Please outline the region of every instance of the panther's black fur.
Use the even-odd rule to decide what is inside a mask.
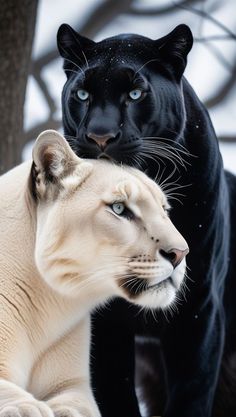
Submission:
[[[192,46],[192,37],[190,29],[182,24],[168,35],[156,41],[137,35],[120,35],[97,43],[80,36],[67,25],[61,25],[58,34],[58,44],[67,77],[62,96],[64,130],[68,140],[79,155],[94,158],[103,156],[138,166],[147,171],[149,176],[184,185],[183,206],[173,200],[172,219],[189,244],[190,252],[187,262],[190,269],[186,299],[178,307],[179,312],[167,322],[161,313],[157,315],[157,322],[147,315],[144,319],[118,299],[108,309],[94,316],[93,355],[92,370],[96,397],[104,417],[140,417],[134,387],[134,334],[141,333],[161,341],[156,350],[152,347],[153,367],[163,371],[158,378],[165,387],[165,409],[159,409],[158,394],[161,390],[152,386],[152,401],[148,401],[150,412],[167,417],[200,417],[219,416],[232,417],[236,415],[236,391],[233,367],[236,343],[236,178],[223,170],[222,161],[216,136],[207,112],[183,76],[187,55]],[[173,160],[176,160],[178,171],[174,169]],[[161,351],[162,367],[158,358]]]

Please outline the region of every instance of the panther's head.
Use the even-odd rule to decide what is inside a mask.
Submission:
[[[190,29],[185,25],[180,25],[166,36],[157,40],[153,40],[137,35],[121,35],[95,42],[79,35],[69,26],[64,24],[58,30],[58,47],[61,55],[64,59],[64,68],[67,78],[62,94],[63,120],[65,134],[76,153],[82,157],[91,158],[106,157],[135,166],[145,167],[145,163],[151,165],[153,153],[162,157],[171,157],[170,142],[180,140],[185,126],[185,112],[181,80],[186,65],[187,55],[191,48],[193,39]]]
[[[53,131],[47,131],[40,136],[35,144],[33,154],[34,164],[32,170],[32,188],[37,207],[37,227],[35,253],[36,264],[41,275],[51,287],[68,297],[80,297],[95,305],[113,296],[120,296],[139,305],[164,308],[173,302],[184,278],[186,265],[185,257],[188,252],[187,243],[171,222],[168,216],[169,205],[164,194],[158,186],[144,174],[133,168],[121,167],[104,160],[94,160],[88,161],[78,158],[61,135]]]

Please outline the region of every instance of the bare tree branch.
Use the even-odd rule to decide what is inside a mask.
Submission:
[[[236,59],[233,65],[233,68],[228,78],[224,84],[219,89],[214,96],[209,99],[204,103],[207,108],[210,109],[216,106],[225,100],[225,99],[232,90],[232,89],[236,84]]]
[[[208,49],[211,54],[216,57],[216,58],[227,71],[231,73],[233,70],[233,65],[226,60],[224,56],[219,49],[219,48],[216,47],[216,45],[206,42],[202,44],[204,45],[203,46]]]
[[[181,0],[183,1],[177,3],[173,1],[170,5],[163,7],[157,8],[159,7],[157,7],[146,9],[141,8],[139,9],[132,7],[126,12],[124,13],[126,14],[134,16],[146,17],[159,16],[165,14],[172,13],[178,10],[180,6],[187,6],[193,4],[197,2],[198,3],[205,0]]]
[[[236,143],[236,136],[230,136],[224,135],[226,136],[221,136],[218,138],[220,142],[225,143]]]
[[[83,35],[92,38],[102,29],[116,17],[120,14],[128,10],[133,1],[134,0],[104,0],[104,2],[96,6],[90,16],[84,24],[84,25],[78,27],[75,29]],[[53,60],[59,57],[58,53],[57,48],[53,48],[53,49],[45,53],[32,64],[32,73],[34,74],[36,66],[36,71],[40,71],[44,66],[48,64]]]
[[[225,41],[234,40],[234,38],[230,35],[210,35],[212,36],[202,37],[194,37],[194,41],[197,42],[201,43],[202,42],[219,41]]]
[[[35,70],[34,74],[33,75],[35,79],[45,98],[49,108],[50,114],[52,117],[53,115],[57,109],[54,99],[51,96],[46,83],[45,82],[42,78],[40,73],[39,72]]]
[[[60,120],[56,120],[49,117],[47,120],[39,124],[38,124],[26,132],[25,133],[22,142],[23,142],[23,146],[25,145],[32,140],[36,138],[39,134],[41,132],[48,129],[54,129],[56,130],[60,128],[62,124],[62,121]]]
[[[200,16],[210,21],[216,25],[217,27],[221,29],[226,33],[233,39],[236,40],[236,34],[234,33],[222,23],[211,15],[203,10],[201,10],[191,7],[187,7],[189,6],[179,4],[178,6],[181,10],[182,9],[189,11],[189,12]]]
[[[194,8],[189,6],[195,3],[203,2],[206,0],[184,0],[181,2],[177,2],[173,1],[173,4],[166,7],[158,8],[156,7],[148,10],[142,9],[131,8],[125,13],[134,16],[150,16],[148,17],[154,16],[158,16],[164,14],[171,13],[183,9],[189,12],[200,16],[208,20],[209,20],[226,33],[231,37],[229,38],[236,40],[236,34],[232,32],[232,31],[206,11]]]

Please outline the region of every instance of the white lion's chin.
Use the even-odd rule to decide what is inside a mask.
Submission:
[[[172,274],[171,277],[161,282],[159,286],[155,287],[150,287],[150,290],[146,291],[142,293],[136,298],[135,303],[143,307],[154,309],[164,309],[168,307],[175,301],[176,295],[181,286],[182,282],[183,282],[186,269],[186,263],[184,259],[175,269]]]
[[[143,307],[149,308],[152,309],[158,309],[156,308],[164,309],[174,302],[176,294],[176,290],[173,285],[168,281],[170,280],[165,280],[167,281],[162,283],[160,288],[156,289],[151,289],[142,294],[140,294],[140,296],[136,298],[135,303]]]

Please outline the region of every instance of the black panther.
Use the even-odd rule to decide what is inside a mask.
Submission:
[[[156,320],[150,315],[142,316],[118,299],[107,309],[94,315],[93,319],[92,364],[92,376],[95,394],[103,417],[141,417],[134,387],[135,360],[135,336],[144,335],[154,342],[150,350],[145,350],[145,355],[160,386],[151,386],[151,378],[142,389],[149,414],[160,414],[165,417],[232,417],[236,415],[236,371],[235,367],[236,339],[236,309],[235,305],[236,279],[236,178],[224,170],[215,132],[206,110],[183,75],[193,40],[190,29],[185,25],[180,25],[167,35],[157,40],[152,40],[142,36],[130,34],[115,36],[97,43],[79,35],[69,25],[62,25],[58,32],[58,49],[64,60],[64,68],[67,78],[62,95],[63,121],[65,136],[77,154],[87,158],[106,158],[138,167],[161,183],[173,199],[171,215],[172,220],[188,242],[190,250],[187,260],[189,270],[186,282],[188,288],[178,306],[178,312],[167,320],[161,313],[155,312]],[[184,196],[176,195],[179,190]]]

